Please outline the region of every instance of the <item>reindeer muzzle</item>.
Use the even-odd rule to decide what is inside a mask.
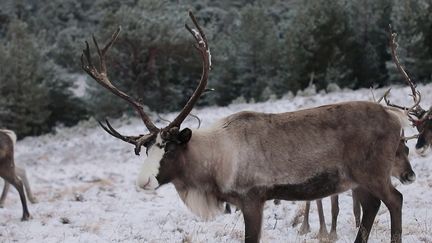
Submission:
[[[401,175],[400,180],[402,184],[407,185],[413,183],[416,179],[416,174],[411,170],[407,172],[405,172]]]

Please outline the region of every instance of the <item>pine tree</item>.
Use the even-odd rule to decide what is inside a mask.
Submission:
[[[397,41],[399,45],[397,52],[406,70],[415,81],[426,82],[430,82],[432,79],[432,15],[432,1],[397,0],[393,6],[392,17],[393,31],[397,32]],[[392,60],[388,60],[388,65],[391,82],[405,82],[400,74],[394,65]]]
[[[46,122],[51,113],[48,108],[49,104],[49,97],[48,92],[43,86],[43,82],[45,77],[40,64],[41,57],[39,52],[37,44],[32,41],[32,36],[27,33],[27,28],[26,24],[18,20],[12,20],[9,26],[6,38],[0,42],[0,108],[0,127],[5,127],[15,130],[18,135],[39,134],[48,131],[48,126]]]
[[[351,18],[351,24],[354,34],[355,46],[351,51],[353,56],[350,64],[353,69],[354,76],[357,82],[352,88],[379,86],[388,85],[388,75],[386,66],[386,62],[391,58],[388,51],[388,26],[390,23],[392,4],[392,0],[363,0],[348,2],[348,7]]]
[[[52,127],[59,123],[67,125],[74,125],[79,121],[87,117],[87,112],[83,102],[73,95],[71,88],[73,83],[66,79],[61,69],[51,62],[47,60],[44,54],[45,47],[38,40],[34,35],[30,34],[26,23],[22,22],[21,20],[13,18],[7,28],[6,37],[0,43],[0,127],[6,127],[15,130],[19,136],[32,135],[37,135],[50,131]]]
[[[266,12],[265,7],[258,5],[247,5],[239,12],[239,23],[233,26],[230,34],[223,35],[220,42],[216,44],[219,54],[216,54],[216,61],[220,61],[220,68],[215,68],[217,83],[215,83],[216,90],[220,91],[217,100],[217,104],[226,104],[237,97],[242,96],[247,100],[264,100],[269,98],[270,93],[280,94],[285,90],[280,87],[281,82],[278,70],[280,66],[280,42],[275,23]]]
[[[299,5],[285,36],[287,49],[285,51],[286,65],[286,69],[290,74],[290,81],[299,85],[293,87],[295,92],[296,89],[303,89],[310,85],[311,80],[316,85],[318,89],[325,89],[329,83],[336,83],[343,86],[348,86],[350,81],[354,78],[353,73],[353,67],[350,67],[350,58],[349,53],[353,51],[352,31],[349,22],[348,14],[342,1],[330,1],[321,0],[317,1],[304,1]]]

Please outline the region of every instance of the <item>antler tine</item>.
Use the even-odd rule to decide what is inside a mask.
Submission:
[[[380,98],[378,102],[378,104],[380,100],[381,102],[381,99],[384,99],[385,103],[389,106],[404,110],[409,110],[409,108],[407,107],[401,106],[394,104],[393,105],[389,99],[388,98],[389,93],[390,95],[390,90],[391,89],[387,90],[383,96],[383,97]]]
[[[120,25],[115,32],[113,34],[110,40],[101,51],[94,35],[92,35],[92,38],[97,50],[99,58],[100,70],[101,73],[107,73],[106,69],[105,56],[106,53],[111,47],[117,39],[121,29]]]
[[[407,141],[413,139],[415,139],[419,137],[419,134],[415,134],[417,135],[407,136],[409,137],[401,136],[401,140]]]
[[[102,123],[103,122],[98,121],[99,125],[108,133],[111,135],[124,141],[135,145],[136,143],[136,139],[140,137],[136,137],[126,136],[122,135],[112,127],[108,120],[105,120],[106,126]]]
[[[407,111],[407,115],[409,120],[414,123],[416,122],[416,118],[415,120],[412,116],[413,115],[417,116],[418,115],[413,113],[416,113],[415,110],[421,99],[418,99],[418,102],[411,108],[406,107],[397,105],[396,104],[392,104],[388,97],[389,94],[391,89],[388,89],[383,96],[379,99],[378,104],[383,98],[388,107],[389,106],[394,107],[402,110]]]
[[[141,147],[145,143],[153,138],[155,134],[151,133],[146,135],[134,136],[125,136],[121,134],[112,127],[108,120],[105,120],[106,123],[106,127],[102,122],[98,121],[99,124],[106,132],[115,137],[131,144],[135,145],[135,155],[139,155]]]
[[[202,73],[201,78],[197,87],[192,95],[184,107],[179,114],[165,129],[169,129],[173,127],[180,127],[181,124],[191,111],[201,95],[204,91],[206,87],[208,78],[208,74],[210,69],[211,63],[211,56],[208,45],[207,40],[202,30],[198,24],[192,12],[188,12],[195,26],[199,30],[191,29],[186,23],[185,27],[192,35],[195,39],[197,43],[194,47],[200,52],[203,64]]]
[[[200,26],[197,21],[195,17],[191,11],[189,11],[189,15],[192,21],[197,29],[199,33],[199,37],[203,40],[206,48],[208,51],[208,42],[205,34]],[[197,34],[186,24],[185,26],[191,34],[195,37],[197,41],[200,41],[198,37],[197,39]]]
[[[81,56],[81,64],[83,69],[86,70],[89,66],[93,66],[92,61],[91,63],[90,50],[89,45],[87,41],[85,41],[86,47],[83,51],[83,54]],[[85,65],[84,62],[84,56],[86,57],[88,65]]]
[[[387,97],[389,94],[391,90],[391,88],[390,88],[386,91],[385,92],[382,97],[381,97],[375,102],[378,103],[379,103],[384,99],[387,104],[388,104],[387,101]],[[372,91],[372,96],[373,94],[373,89]]]
[[[199,129],[201,125],[202,121],[201,120],[198,116],[191,113],[189,115],[196,119],[198,121],[198,125],[197,129]]]
[[[171,124],[171,121],[167,119],[162,117],[158,112],[157,115],[158,119],[169,124],[170,122]]]
[[[397,34],[392,31],[392,28],[390,24],[389,26],[389,33],[390,37],[389,44],[391,48],[391,52],[392,58],[397,68],[404,78],[407,84],[410,86],[414,103],[413,107],[407,108],[405,107],[401,108],[400,106],[392,105],[392,106],[406,110],[408,110],[408,112],[412,112],[416,110],[423,110],[420,106],[421,97],[420,92],[416,90],[416,85],[411,79],[407,73],[404,69],[399,60],[397,53],[398,43],[397,45],[396,38]]]
[[[116,88],[109,79],[107,75],[105,56],[110,47],[114,44],[115,40],[119,37],[118,36],[121,29],[120,26],[113,34],[110,40],[101,50],[94,35],[93,39],[99,58],[99,70],[94,66],[91,60],[90,50],[88,42],[86,40],[86,47],[83,51],[81,58],[82,66],[83,70],[87,72],[94,80],[117,96],[123,99],[133,106],[133,108],[137,111],[148,130],[152,133],[158,132],[159,128],[156,127],[151,120],[144,111],[143,105],[122,91]],[[85,65],[84,57],[87,61],[87,65]]]
[[[422,109],[419,104],[420,104],[421,100],[421,96],[420,92],[416,90],[416,95],[409,95],[412,96],[414,101],[415,101],[415,103],[409,111],[415,112],[418,109],[422,110]]]

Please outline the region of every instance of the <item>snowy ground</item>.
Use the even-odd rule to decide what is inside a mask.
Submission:
[[[243,242],[243,219],[239,212],[228,215],[222,215],[209,222],[202,221],[190,213],[181,201],[171,185],[160,188],[157,192],[151,193],[137,190],[134,183],[140,164],[145,158],[134,156],[133,147],[109,136],[93,121],[89,121],[72,128],[59,128],[55,135],[51,134],[38,137],[27,138],[17,143],[16,156],[16,163],[27,168],[34,192],[40,202],[36,204],[30,204],[29,208],[33,218],[27,222],[21,222],[22,209],[16,191],[12,190],[6,202],[5,208],[0,209],[0,242],[191,242]],[[422,158],[415,153],[412,141],[410,159],[417,176],[417,181],[411,185],[403,186],[396,182],[398,189],[404,194],[403,219],[403,242],[432,242],[432,189],[432,170],[431,155]],[[369,90],[358,90],[291,98],[255,104],[242,104],[219,108],[205,108],[193,112],[202,118],[204,127],[218,119],[241,110],[249,110],[271,112],[293,111],[298,109],[349,100],[370,100],[372,96]],[[262,242],[318,242],[316,236],[318,224],[315,204],[312,204],[311,223],[312,232],[304,236],[298,235],[299,225],[292,227],[293,218],[303,207],[303,202],[284,202],[277,206],[268,201],[265,210]],[[340,195],[341,204],[338,225],[339,242],[352,242],[356,234],[350,192]],[[370,242],[390,242],[390,216],[385,206],[381,206],[370,237]],[[139,134],[144,127],[139,119],[119,119],[111,123],[124,134]],[[411,104],[408,88],[400,88],[394,87],[392,91],[392,101],[400,103]],[[418,87],[425,96],[422,103],[426,109],[432,102],[432,85]],[[324,200],[328,226],[330,222],[329,198]],[[195,120],[188,120],[186,125],[193,127],[197,125]],[[382,89],[374,91],[377,97],[385,91]],[[174,114],[166,114],[167,119],[172,118]],[[414,133],[411,128],[407,135]]]

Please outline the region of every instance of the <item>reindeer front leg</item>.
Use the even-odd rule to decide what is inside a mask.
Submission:
[[[243,214],[245,225],[245,243],[258,243],[260,239],[263,212],[263,208],[265,201],[260,201],[262,200],[257,201],[257,199],[248,199],[243,201],[242,205],[241,210]]]
[[[31,190],[30,186],[25,169],[17,166],[15,168],[16,175],[22,180],[24,184],[24,188],[26,192],[28,198],[31,203],[36,203],[39,201],[34,196]]]
[[[331,206],[332,218],[332,222],[330,234],[329,236],[331,240],[335,240],[338,238],[337,235],[336,226],[337,228],[337,219],[339,212],[339,206],[338,195],[334,195],[332,196],[331,197]]]

